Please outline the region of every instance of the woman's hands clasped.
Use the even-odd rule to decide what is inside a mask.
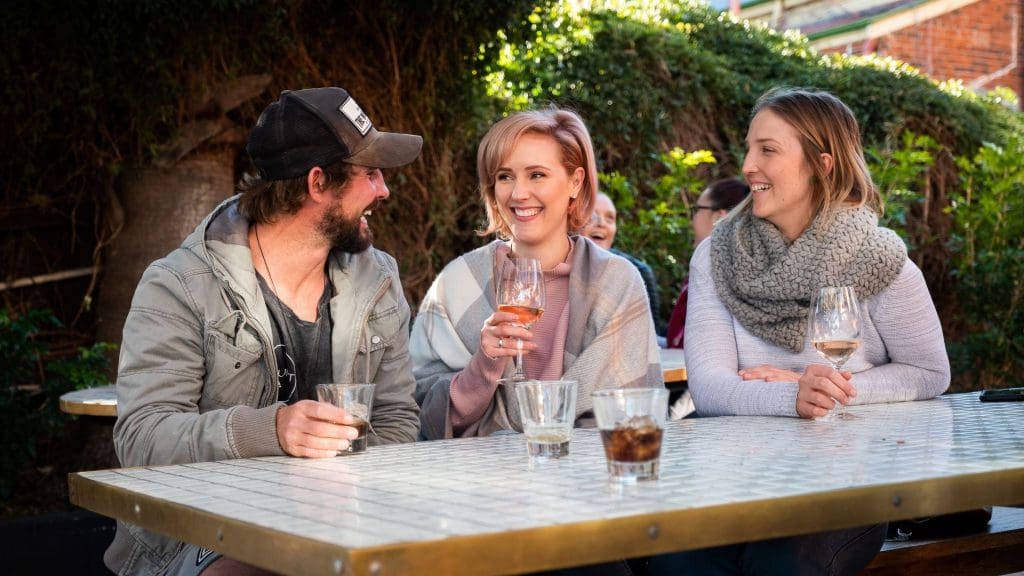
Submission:
[[[524,356],[538,347],[531,341],[534,336],[530,331],[518,324],[518,317],[515,313],[497,311],[486,319],[480,334],[480,350],[491,359],[497,359],[501,357],[514,357],[517,353],[518,342],[522,342],[522,349]]]
[[[810,365],[801,373],[779,368],[766,364],[738,371],[743,380],[763,380],[767,382],[777,382],[782,381],[798,383],[798,390],[796,408],[798,415],[804,418],[815,418],[825,416],[837,401],[845,405],[857,394],[851,382],[852,373],[847,371],[837,371],[827,365]]]
[[[767,382],[784,381],[795,382],[800,379],[801,374],[793,371],[774,367],[770,365],[765,364],[751,368],[740,370],[739,375],[745,380],[763,380]]]

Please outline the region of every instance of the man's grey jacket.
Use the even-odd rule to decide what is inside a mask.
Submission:
[[[219,205],[174,252],[148,266],[136,290],[125,325],[117,378],[118,418],[114,430],[114,445],[121,464],[126,467],[164,465],[285,454],[276,439],[275,414],[283,404],[278,401],[278,368],[273,351],[270,318],[258,283],[248,242],[249,222],[238,213],[236,196]],[[328,272],[336,293],[330,301],[334,381],[376,383],[370,445],[414,441],[418,435],[419,419],[408,353],[410,311],[401,288],[396,262],[387,254],[372,248],[358,255],[335,251],[329,255]],[[117,535],[104,557],[108,567],[120,574],[161,574],[183,543],[119,522]]]

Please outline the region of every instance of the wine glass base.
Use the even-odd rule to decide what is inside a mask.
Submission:
[[[857,419],[857,416],[848,412],[846,406],[837,401],[834,400],[834,406],[825,415],[815,418],[816,421],[852,420]]]
[[[837,420],[836,412],[830,411],[825,414],[821,416],[814,417],[813,420],[816,422],[829,422]]]
[[[857,420],[859,417],[848,412],[837,412],[831,411],[825,415],[814,418],[814,421],[823,422],[844,421]]]

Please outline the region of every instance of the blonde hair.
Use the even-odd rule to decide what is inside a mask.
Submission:
[[[483,138],[479,146],[477,158],[477,168],[481,197],[485,205],[488,223],[486,229],[479,231],[480,236],[495,233],[505,239],[511,238],[511,229],[499,212],[495,195],[495,180],[498,169],[524,134],[537,134],[550,137],[560,146],[562,157],[562,164],[570,175],[581,166],[584,170],[584,178],[580,192],[575,199],[570,200],[567,216],[569,233],[574,235],[580,233],[588,223],[592,212],[598,187],[597,172],[592,142],[588,130],[579,115],[572,111],[558,108],[517,112],[503,119],[492,126]]]
[[[812,184],[813,216],[823,215],[827,223],[842,205],[867,206],[880,214],[882,210],[881,198],[867,168],[861,141],[859,126],[850,108],[837,97],[827,92],[796,88],[774,88],[761,96],[754,105],[751,118],[763,110],[770,110],[795,129],[799,134],[805,162],[812,167],[814,178]],[[832,157],[832,166],[830,171],[821,158],[822,152]]]

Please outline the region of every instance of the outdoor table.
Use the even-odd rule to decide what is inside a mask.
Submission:
[[[84,389],[70,392],[61,395],[59,404],[61,411],[71,414],[112,417],[117,417],[117,401],[115,387],[112,385]]]
[[[684,352],[684,349],[675,349],[659,348],[659,353],[663,374],[663,382],[668,383],[683,382],[687,380],[687,375]]]
[[[320,460],[276,457],[76,473],[69,476],[71,501],[77,505],[212,549],[257,566],[287,574],[492,574],[527,572],[679,550],[842,528],[980,507],[1024,502],[1024,403],[981,403],[974,392],[924,401],[847,407],[850,420],[816,421],[782,417],[732,417],[687,419],[666,424],[660,479],[629,486],[608,483],[599,433],[592,429],[575,429],[569,457],[531,465],[522,434],[370,447],[366,453]]]

